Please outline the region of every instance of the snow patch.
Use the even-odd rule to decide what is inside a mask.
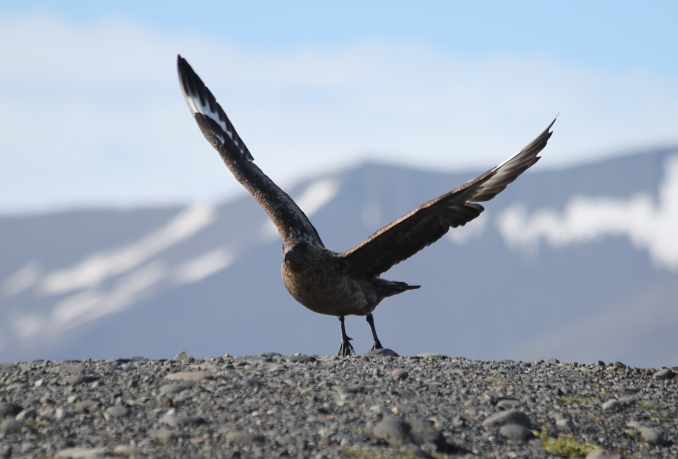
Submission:
[[[332,199],[334,198],[340,189],[340,180],[332,178],[326,178],[315,181],[308,186],[301,195],[294,199],[297,205],[304,213],[308,217],[318,211]],[[261,238],[266,242],[274,240],[279,233],[273,222],[269,220],[261,228],[259,232]]]
[[[339,180],[331,178],[325,178],[314,182],[308,186],[301,196],[294,200],[302,210],[308,217],[319,210],[332,199],[336,196],[340,188],[340,184]]]
[[[22,314],[10,314],[10,322],[14,331],[19,338],[23,340],[31,338],[44,329],[47,325],[45,317],[41,314],[37,313],[26,313]]]
[[[70,268],[55,271],[47,274],[39,285],[39,292],[46,295],[55,294],[61,294],[71,291],[86,288],[93,288],[108,278],[128,272],[138,267],[160,252],[191,237],[211,223],[215,219],[216,213],[214,207],[202,205],[186,209],[172,219],[165,225],[137,242],[115,249],[92,255]]]
[[[85,323],[111,313],[121,311],[144,297],[152,287],[166,276],[167,270],[164,264],[160,262],[154,262],[135,271],[120,279],[110,292],[97,289],[88,290],[71,296],[57,303],[52,310],[51,318],[56,328],[61,330]]]
[[[228,267],[235,261],[235,257],[231,252],[224,248],[218,248],[191,260],[176,268],[173,279],[177,284],[195,283],[204,279]]]
[[[5,297],[10,297],[15,296],[34,285],[39,280],[42,269],[39,264],[33,261],[31,261],[23,265],[20,269],[10,276],[6,278],[2,285],[2,291]]]
[[[642,193],[626,199],[580,196],[574,198],[569,201],[561,213],[551,209],[539,210],[530,215],[524,206],[516,205],[505,210],[497,219],[497,226],[507,245],[516,250],[535,252],[543,240],[552,247],[563,248],[569,245],[593,242],[609,236],[619,236],[628,237],[635,247],[648,251],[654,263],[658,266],[678,272],[678,156],[674,156],[667,161],[664,180],[660,183],[657,201],[650,194]]]

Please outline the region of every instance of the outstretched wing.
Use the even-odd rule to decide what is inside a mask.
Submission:
[[[484,209],[481,205],[475,203],[490,200],[503,190],[521,174],[539,160],[538,154],[546,145],[552,133],[550,129],[555,122],[555,118],[544,132],[521,151],[496,167],[490,170],[450,192],[423,204],[406,215],[378,231],[357,246],[339,255],[346,261],[349,272],[355,277],[372,277],[377,276],[440,239],[449,229],[464,225],[479,216]]]
[[[275,225],[284,241],[294,239],[307,241],[315,245],[324,246],[316,230],[306,216],[291,198],[283,191],[253,163],[254,159],[216,99],[184,58],[178,56],[177,64],[180,83],[185,99],[204,136],[219,153],[226,165],[240,183],[253,195],[268,214]]]

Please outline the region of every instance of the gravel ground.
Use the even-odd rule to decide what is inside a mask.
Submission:
[[[181,354],[174,360],[122,359],[0,364],[0,457],[66,458],[113,457],[293,457],[324,458],[438,457],[528,458],[564,457],[615,458],[678,458],[678,379],[673,369],[637,369],[618,363],[567,364],[552,360],[548,362],[478,361],[432,354],[400,358],[385,350],[377,354],[347,358],[273,354],[235,357],[227,356],[196,360]]]

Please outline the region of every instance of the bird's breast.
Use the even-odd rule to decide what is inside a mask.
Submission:
[[[312,311],[322,314],[338,316],[351,315],[365,315],[371,312],[378,303],[378,299],[370,283],[366,281],[352,279],[340,263],[333,260],[325,260],[321,263],[308,263],[292,265],[288,263],[283,263],[282,270],[282,277],[285,285],[290,294],[300,303]]]

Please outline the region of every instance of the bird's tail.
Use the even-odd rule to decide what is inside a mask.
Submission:
[[[421,288],[417,285],[409,285],[405,282],[391,281],[379,278],[376,278],[376,285],[379,292],[384,298],[396,295],[402,293],[406,291]]]

